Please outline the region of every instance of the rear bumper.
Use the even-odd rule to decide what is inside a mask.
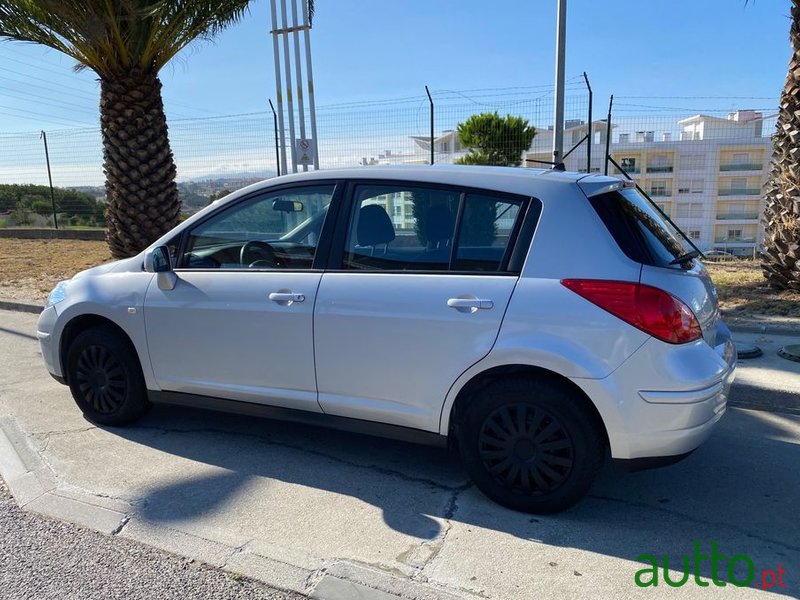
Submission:
[[[729,390],[734,378],[736,359],[735,347],[726,335],[716,347],[712,348],[703,341],[677,346],[651,339],[613,374],[602,380],[574,380],[595,403],[606,425],[612,457],[616,461],[633,461],[630,465],[675,461],[693,451],[707,439],[726,411]]]
[[[659,468],[671,465],[681,461],[692,454],[693,450],[682,454],[669,456],[655,457],[648,457],[632,459],[613,459],[613,465],[618,470],[626,472],[633,472],[650,469]]]

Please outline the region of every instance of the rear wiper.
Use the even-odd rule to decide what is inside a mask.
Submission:
[[[693,250],[679,256],[673,260],[668,264],[673,265],[678,265],[683,264],[691,260],[700,256],[701,252],[698,250]]]

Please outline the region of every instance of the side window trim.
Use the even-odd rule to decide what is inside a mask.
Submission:
[[[341,191],[341,197],[331,249],[325,269],[329,271],[353,273],[414,274],[440,274],[494,276],[519,275],[535,228],[538,222],[541,211],[541,202],[537,199],[526,195],[488,189],[458,186],[450,184],[412,180],[376,179],[349,179]],[[459,194],[459,204],[453,241],[447,270],[369,270],[361,271],[344,268],[345,247],[356,204],[355,192],[358,187],[369,185],[430,188]],[[489,195],[519,203],[522,215],[517,217],[498,270],[494,271],[457,271],[453,269],[458,248],[457,239],[460,235],[463,208],[468,194]],[[519,250],[520,234],[524,234],[526,229],[530,229],[530,235],[527,246],[521,251],[521,260],[514,261]],[[520,268],[512,268],[518,261]],[[528,225],[529,217],[532,222]]]
[[[344,188],[346,187],[341,179],[322,179],[318,180],[311,180],[300,183],[283,184],[256,190],[231,203],[226,204],[211,212],[188,228],[181,232],[178,247],[178,260],[173,270],[198,272],[203,271],[215,271],[219,269],[188,268],[183,265],[190,235],[199,227],[217,216],[222,212],[249,202],[263,194],[304,188],[315,186],[333,185],[334,187],[329,208],[320,233],[320,238],[311,269],[304,269],[302,272],[324,270],[327,262],[336,219],[342,200]],[[265,272],[257,269],[241,271],[245,272]],[[292,272],[291,268],[282,272]]]
[[[535,231],[540,219],[542,210],[542,203],[537,197],[530,197],[523,218],[517,220],[516,231],[512,234],[515,236],[513,243],[509,243],[507,250],[507,256],[503,259],[507,261],[504,266],[510,272],[520,274],[522,270],[525,261],[528,255]]]

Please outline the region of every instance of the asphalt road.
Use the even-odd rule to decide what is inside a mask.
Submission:
[[[108,543],[140,542],[320,598],[379,598],[341,590],[353,583],[411,598],[611,598],[716,597],[755,598],[800,596],[800,420],[785,400],[774,399],[799,383],[796,371],[768,357],[758,363],[742,363],[735,395],[752,405],[787,406],[784,412],[731,408],[710,440],[684,462],[663,469],[631,474],[604,471],[586,500],[560,515],[534,517],[506,510],[488,501],[472,487],[454,457],[441,450],[308,427],[172,407],[156,407],[137,425],[127,428],[98,428],[85,421],[70,400],[68,390],[52,381],[42,366],[34,336],[35,316],[0,311],[0,424],[24,456],[19,471],[50,473],[52,492],[27,495],[30,511],[49,506],[42,498],[68,499],[74,507],[87,500],[111,508],[92,526],[114,533]],[[671,558],[671,570],[685,555],[692,570],[695,552],[710,555],[712,546],[727,557],[721,570],[701,556],[698,563],[701,584],[690,577],[678,592],[664,584],[641,589],[634,581],[643,554]],[[10,560],[11,571],[40,570],[43,582],[53,578],[24,542]],[[768,592],[754,586],[782,568],[781,579]],[[729,583],[747,576],[748,560],[753,566],[753,579],[747,587],[737,588]],[[126,590],[125,570],[107,577]],[[24,531],[33,517],[14,512]],[[740,557],[729,573],[726,567],[735,555]],[[711,582],[715,572],[724,587]],[[66,515],[87,519],[80,511]]]
[[[93,600],[123,599],[128,600],[185,600],[189,598],[223,600],[291,600],[303,598],[298,594],[277,591],[263,584],[122,538],[108,536],[71,524],[20,510],[0,479],[0,598],[11,600]]]

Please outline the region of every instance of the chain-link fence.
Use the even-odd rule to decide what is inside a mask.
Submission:
[[[643,107],[622,97],[614,107],[610,129],[606,121],[594,123],[591,171],[632,179],[686,234],[699,249],[724,255],[755,256],[763,236],[761,190],[768,176],[772,149],[771,139],[777,116],[775,110],[742,108],[728,111],[649,107],[654,113],[642,114]],[[565,160],[568,170],[588,171],[585,143]],[[567,139],[577,139],[589,133],[586,124],[566,132]],[[548,154],[548,147],[536,147],[536,139],[529,157],[542,157]],[[606,148],[611,159],[606,161]]]
[[[653,99],[616,98],[609,129],[606,108],[595,102],[592,128],[588,126],[589,97],[581,77],[568,81],[565,105],[564,160],[567,170],[603,173],[634,179],[701,249],[736,254],[752,254],[762,236],[760,192],[768,172],[775,112],[767,109],[715,110],[653,106]],[[545,87],[455,91],[440,90],[392,100],[322,106],[317,109],[318,149],[322,169],[367,165],[449,163],[487,160],[504,165],[510,156],[528,167],[545,167],[552,158],[553,88]],[[25,226],[53,227],[53,209],[61,227],[87,227],[103,225],[103,195],[102,146],[98,128],[52,130],[46,133],[53,187],[51,197],[43,137],[40,132],[0,134],[0,227]],[[210,200],[255,181],[278,174],[276,139],[272,112],[170,121],[169,132],[178,171],[178,184],[184,211],[192,212],[208,204]],[[482,113],[497,113],[500,119],[473,123],[473,144],[493,146],[492,151],[463,144],[457,127]],[[520,149],[518,132],[502,121],[507,116],[524,118],[535,130],[534,138]],[[729,105],[739,107],[744,100],[730,99]],[[701,99],[687,99],[685,103],[699,106]]]

